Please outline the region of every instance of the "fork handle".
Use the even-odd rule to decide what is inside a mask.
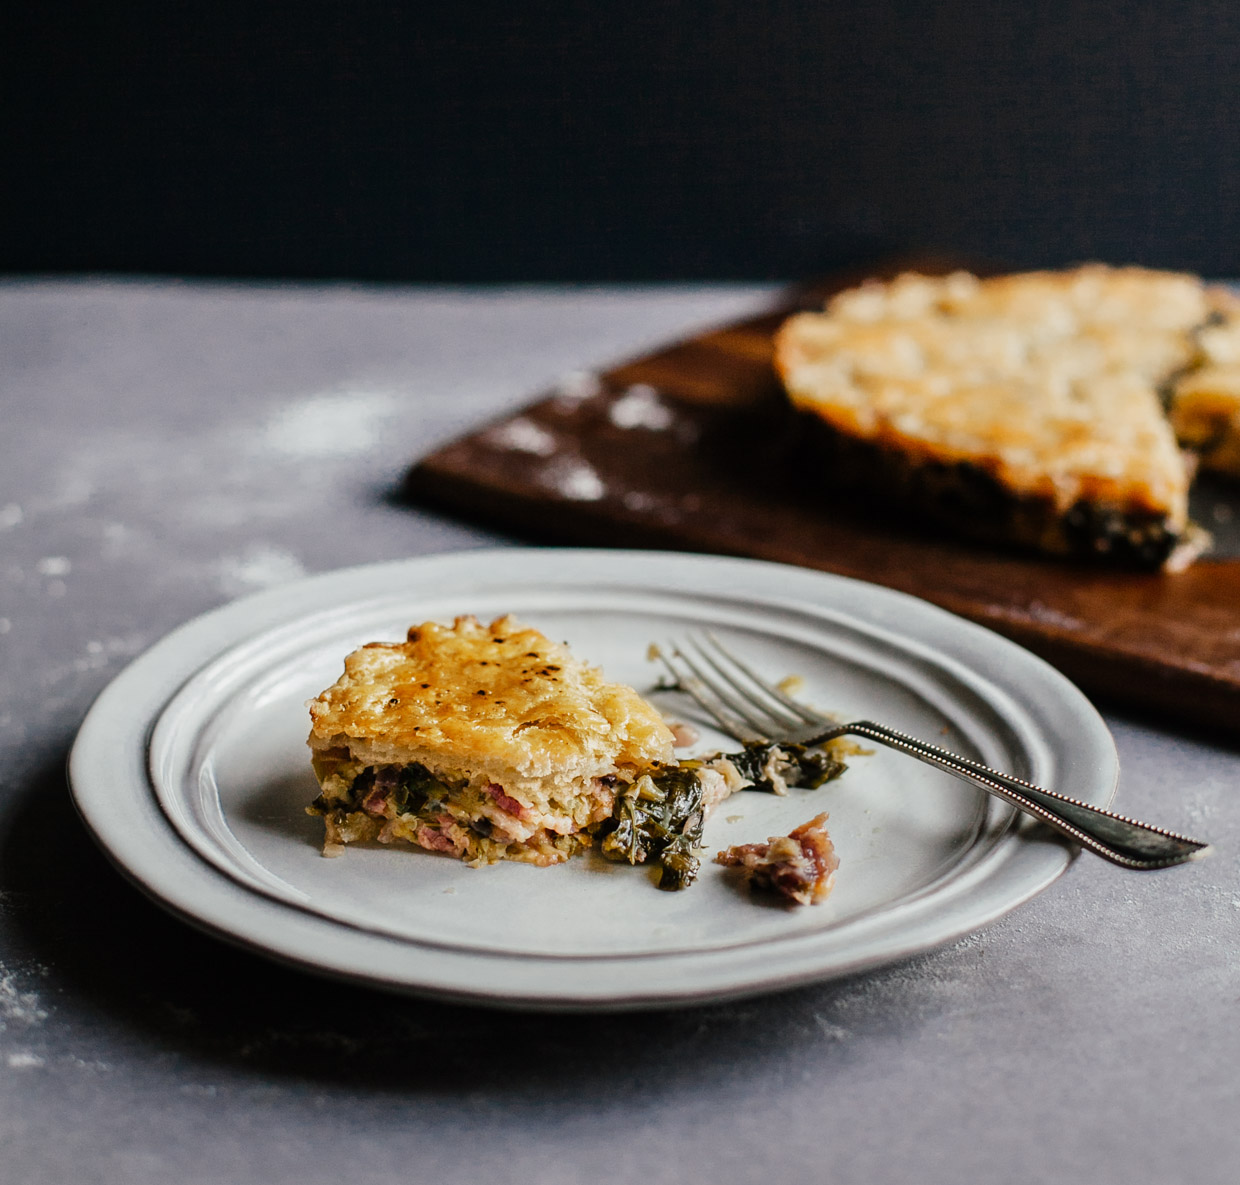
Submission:
[[[840,735],[851,734],[884,744],[969,781],[1035,817],[1110,862],[1131,869],[1160,869],[1203,857],[1210,850],[1208,844],[1104,810],[1039,787],[868,720],[838,726],[809,744],[818,744]]]

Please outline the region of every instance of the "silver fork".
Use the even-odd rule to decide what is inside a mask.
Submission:
[[[805,706],[762,678],[728,651],[709,631],[676,644],[653,649],[674,680],[674,687],[690,695],[724,732],[745,744],[780,742],[814,747],[844,735],[853,735],[891,747],[970,782],[1035,817],[1086,848],[1122,867],[1143,870],[1165,868],[1203,857],[1210,849],[1208,844],[1104,810],[1042,788],[869,720],[841,724]]]

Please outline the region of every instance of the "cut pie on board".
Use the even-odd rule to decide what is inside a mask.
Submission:
[[[838,293],[821,313],[800,313],[784,323],[776,339],[776,367],[795,406],[810,414],[820,436],[827,480],[871,492],[970,535],[1066,555],[1090,555],[1144,567],[1181,566],[1197,555],[1207,537],[1188,520],[1187,497],[1195,462],[1240,475],[1240,301],[1191,275],[1093,264],[1062,272],[1037,272],[982,279],[962,271],[938,278],[909,274]]]

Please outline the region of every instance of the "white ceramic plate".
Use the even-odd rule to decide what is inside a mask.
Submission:
[[[746,791],[725,803],[706,825],[708,849],[782,833],[826,808],[840,863],[834,894],[819,907],[783,907],[749,894],[731,872],[705,862],[698,883],[680,894],[657,891],[651,870],[609,864],[593,854],[547,870],[511,863],[480,869],[408,847],[358,847],[330,860],[319,856],[322,822],[303,813],[317,791],[307,755],[305,701],[337,678],[345,654],[366,640],[399,639],[411,623],[472,612],[484,620],[511,611],[622,681],[649,690],[659,674],[646,659],[647,646],[705,624],[772,678],[800,675],[805,700],[847,718],[873,718],[1101,806],[1110,802],[1119,773],[1112,738],[1087,699],[1045,663],[1001,637],[908,596],[839,577],[752,561],[662,553],[516,549],[452,554],[342,571],[282,587],[216,610],[177,630],[136,661],[101,695],[83,725],[69,763],[74,798],[89,828],[118,865],[157,901],[208,930],[285,962],[390,988],[494,1004],[551,1008],[617,1008],[700,1001],[752,993],[855,971],[926,949],[990,922],[1049,884],[1071,862],[1071,850],[981,791],[890,750],[855,758],[845,776],[816,791],[794,790],[784,798]],[[669,715],[689,720],[692,707],[666,692],[654,697]],[[694,752],[729,744],[707,731]]]

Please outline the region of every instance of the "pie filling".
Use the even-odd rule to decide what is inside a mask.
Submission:
[[[488,778],[461,770],[433,770],[420,763],[365,765],[342,754],[315,757],[322,792],[307,810],[325,818],[325,851],[333,853],[339,844],[376,840],[385,844],[399,839],[433,851],[446,852],[477,866],[512,859],[544,866],[562,861],[589,844],[588,829],[610,816],[616,792],[606,779],[590,779],[588,785],[566,784],[544,797],[514,797]]]
[[[462,770],[434,770],[421,763],[366,765],[341,748],[316,752],[313,760],[322,791],[306,811],[325,819],[325,854],[335,855],[347,843],[402,841],[459,858],[474,866],[509,860],[545,866],[561,862],[597,842],[605,858],[635,864],[651,862],[661,867],[659,888],[686,888],[697,876],[703,824],[712,808],[741,788],[755,788],[782,795],[790,784],[814,788],[842,774],[846,765],[828,750],[806,751],[802,746],[762,744],[701,760],[657,765],[641,771],[549,785],[544,792],[509,790],[485,777]]]

